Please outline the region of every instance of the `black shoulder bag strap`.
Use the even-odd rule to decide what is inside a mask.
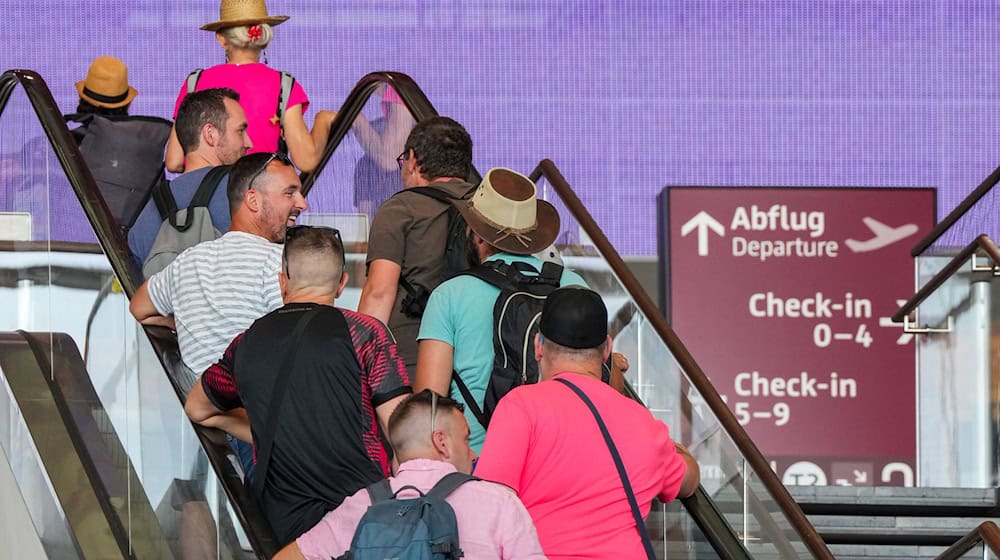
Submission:
[[[160,216],[161,220],[170,220],[171,225],[175,226],[177,209],[176,202],[170,189],[169,182],[163,175],[152,188],[152,197],[155,205]]]
[[[231,166],[227,165],[220,165],[214,167],[206,173],[201,182],[189,205],[189,208],[208,206],[223,177],[229,172]]]
[[[654,550],[645,526],[637,501],[626,472],[623,462],[606,426],[602,418],[593,403],[580,388],[568,380],[561,378],[556,378],[555,380],[569,387],[588,407],[596,420],[617,468],[624,489],[639,533],[648,558],[652,560],[656,558]]]
[[[320,304],[307,311],[300,317],[291,335],[291,344],[277,373],[271,395],[270,409],[262,432],[254,434],[256,446],[255,452],[257,460],[251,483],[251,490],[259,501],[262,497],[270,461],[277,420],[280,415],[290,376],[294,371],[294,366],[303,335],[308,325],[321,309]],[[340,311],[334,310],[338,318],[335,322],[335,328],[330,335],[334,336],[347,336],[349,341],[350,333],[346,321]]]
[[[445,205],[450,205],[452,200],[461,200],[461,198],[452,197],[447,191],[430,186],[423,186],[421,187],[412,187],[398,192],[394,196],[404,192],[411,192],[432,198]],[[401,273],[398,281],[398,285],[403,288],[411,299],[416,299],[418,295],[416,289]]]
[[[500,260],[492,260],[465,272],[462,274],[473,276],[498,288],[502,291],[506,289],[516,289],[516,282],[510,277],[518,271]],[[482,427],[487,430],[489,421],[482,409],[476,401],[468,387],[461,378],[457,370],[453,370],[452,377],[467,406]]]

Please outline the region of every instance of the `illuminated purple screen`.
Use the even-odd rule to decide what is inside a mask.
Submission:
[[[476,141],[476,167],[507,166],[529,173],[543,156],[554,159],[618,249],[625,254],[656,254],[655,196],[667,185],[937,186],[940,218],[956,206],[996,165],[1000,52],[996,39],[1000,10],[993,1],[807,1],[737,2],[722,0],[524,2],[520,1],[344,0],[333,2],[270,0],[270,13],[290,15],[267,52],[271,66],[292,72],[313,99],[307,122],[318,108],[336,109],[359,77],[373,70],[399,70],[413,77],[440,111],[464,123]],[[170,117],[179,86],[191,69],[224,62],[211,34],[197,29],[219,15],[214,1],[5,1],[0,69],[19,67],[40,71],[66,113],[76,108],[75,81],[82,79],[91,60],[102,53],[123,57],[140,92],[131,113]],[[980,213],[996,230],[995,202]],[[0,122],[3,131],[17,127],[17,111]],[[18,149],[0,140],[0,153]]]

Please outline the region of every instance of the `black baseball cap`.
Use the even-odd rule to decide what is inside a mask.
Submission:
[[[539,330],[543,337],[565,347],[579,349],[595,348],[604,343],[608,335],[607,325],[608,321],[607,309],[600,295],[595,291],[579,286],[567,286],[553,291],[545,300],[539,325]]]

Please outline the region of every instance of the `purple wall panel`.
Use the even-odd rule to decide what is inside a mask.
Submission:
[[[270,12],[293,16],[279,28],[268,55],[272,66],[292,72],[304,86],[316,108],[336,109],[356,80],[369,71],[387,69],[407,72],[424,88],[439,110],[465,123],[475,137],[477,166],[507,165],[527,172],[543,156],[559,164],[618,248],[625,254],[656,254],[655,197],[664,185],[937,186],[940,216],[946,214],[995,167],[1000,53],[994,38],[1000,25],[1000,6],[986,0],[774,0],[767,2],[734,2],[730,0],[614,1],[340,1],[270,0]],[[140,93],[132,113],[170,116],[179,86],[189,70],[223,61],[211,35],[196,28],[218,15],[216,2],[183,0],[125,1],[2,1],[6,20],[0,68],[22,67],[40,71],[67,112],[75,106],[74,82],[82,78],[93,56],[112,53],[126,60]],[[971,226],[996,235],[996,223]]]

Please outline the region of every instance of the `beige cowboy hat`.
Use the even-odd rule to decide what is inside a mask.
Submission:
[[[124,62],[117,58],[109,56],[99,56],[94,60],[89,68],[85,79],[76,83],[76,87],[80,98],[96,106],[114,109],[130,104],[139,92],[128,84],[128,71]]]
[[[471,199],[455,202],[456,206],[474,232],[491,245],[505,252],[520,255],[527,255],[541,251],[553,243],[559,234],[560,220],[557,210],[550,204],[537,198],[537,187],[528,177],[507,168],[493,168],[487,172]]]
[[[220,7],[220,20],[202,26],[201,30],[216,31],[224,28],[266,23],[274,27],[288,20],[290,16],[268,16],[265,0],[222,0]]]

